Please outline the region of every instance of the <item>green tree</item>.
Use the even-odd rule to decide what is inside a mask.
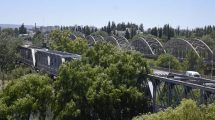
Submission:
[[[19,34],[26,34],[27,33],[27,29],[25,28],[24,23],[19,27]]]
[[[45,47],[43,46],[45,42],[45,37],[41,32],[37,32],[33,37],[32,41],[33,45],[37,46],[38,47]]]
[[[189,51],[184,62],[183,63],[184,69],[186,70],[190,70],[197,71],[201,73],[203,73],[205,67],[204,64],[203,59],[197,55],[194,51]]]
[[[141,32],[144,32],[144,28],[143,24],[140,24],[139,29]]]
[[[108,35],[112,35],[111,34],[112,29],[111,31],[111,25],[110,21],[108,22],[107,31]]]
[[[137,84],[142,82],[144,78],[150,71],[146,62],[142,55],[138,53],[128,52],[124,52],[118,49],[109,43],[100,42],[93,47],[87,50],[82,56],[82,60],[69,62],[61,66],[59,74],[55,83],[56,98],[55,103],[56,106],[54,110],[55,115],[55,119],[65,118],[65,119],[69,117],[73,119],[117,119],[130,118],[140,112],[145,112],[150,110],[148,105],[149,99],[146,98]]]
[[[181,65],[177,58],[176,58],[173,56],[169,54],[164,54],[160,55],[156,62],[157,62],[157,66],[165,68],[169,68],[170,66],[170,69],[179,70],[181,69]]]
[[[79,37],[78,36],[76,40],[71,40],[70,37],[71,33],[70,31],[66,31],[54,30],[56,31],[52,31],[49,36],[51,40],[52,44],[51,43],[51,48],[55,50],[64,51],[78,54],[82,54],[88,49],[88,45],[86,40],[83,38]]]
[[[4,112],[8,119],[16,119],[18,120],[29,119],[30,115],[35,115],[39,114],[39,118],[43,120],[44,120],[47,114],[49,109],[51,108],[52,94],[53,90],[48,77],[35,74],[30,75],[24,76],[16,80],[10,82],[3,91],[0,95],[0,106],[4,106],[0,110]]]
[[[129,29],[126,29],[125,36],[126,39],[130,39],[130,34],[128,30]]]
[[[155,27],[151,29],[151,34],[157,37],[158,37],[158,32],[157,27]]]
[[[3,80],[3,84],[5,79],[5,74],[6,74],[15,68],[15,63],[17,59],[18,56],[16,52],[17,51],[17,47],[21,44],[21,40],[14,37],[15,36],[10,35],[6,32],[5,34],[5,32],[1,32],[0,35],[0,49],[1,47],[0,54],[0,73],[2,76],[1,75],[1,80]]]

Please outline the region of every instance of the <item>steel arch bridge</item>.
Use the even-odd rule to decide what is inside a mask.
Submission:
[[[131,45],[133,48],[133,49],[142,53],[146,56],[152,57],[156,57],[160,55],[161,54],[166,53],[166,52],[163,46],[157,39],[151,38],[146,38],[146,39],[141,37],[137,39],[132,41],[131,44]]]
[[[106,36],[108,37],[104,37],[104,40],[111,43],[112,44],[120,48],[120,46],[117,40],[114,36]]]
[[[117,37],[119,36],[115,36],[115,37],[119,44],[120,48],[131,50],[131,46],[129,42],[125,37],[121,36]]]
[[[85,38],[85,35],[84,34],[79,32],[76,32],[74,33],[69,36],[71,40],[73,40],[77,39],[77,37]]]
[[[165,45],[165,47],[164,47],[166,51],[174,56],[180,60],[182,60],[186,58],[187,54],[189,51],[193,51],[197,56],[202,58],[205,60],[203,61],[208,61],[212,60],[213,52],[202,40],[196,39],[188,39],[188,40],[177,38],[176,38],[169,40]]]
[[[191,43],[194,48],[195,48],[199,55],[201,57],[206,61],[211,61],[213,56],[213,52],[208,45],[201,40],[199,39],[188,39],[190,40],[186,40]]]
[[[87,40],[89,46],[93,46],[96,42],[95,38],[93,36],[89,35],[90,36],[86,36],[86,40]]]

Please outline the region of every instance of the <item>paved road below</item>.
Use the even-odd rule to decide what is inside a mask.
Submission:
[[[153,69],[153,71],[154,75],[161,76],[166,76],[170,73],[169,72],[161,70]]]

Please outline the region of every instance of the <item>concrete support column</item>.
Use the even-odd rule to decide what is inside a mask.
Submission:
[[[189,94],[192,89],[191,87],[185,86],[184,85],[184,89],[183,96],[184,98],[188,98],[187,94],[188,96],[188,92]]]
[[[175,85],[171,83],[167,83],[168,91],[168,106],[171,106],[172,102],[172,90],[174,86]]]
[[[153,111],[154,113],[157,112],[157,107],[156,103],[157,93],[156,95],[157,88],[157,84],[155,80],[152,81],[153,85],[153,99],[152,97],[153,101]]]

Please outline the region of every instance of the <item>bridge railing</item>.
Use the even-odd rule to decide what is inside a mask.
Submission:
[[[177,70],[165,68],[162,67],[152,66],[152,69],[154,69],[166,71],[168,72],[169,71],[174,73],[185,74],[185,71]],[[202,78],[211,79],[211,80],[215,80],[215,76],[207,75],[201,75]]]

